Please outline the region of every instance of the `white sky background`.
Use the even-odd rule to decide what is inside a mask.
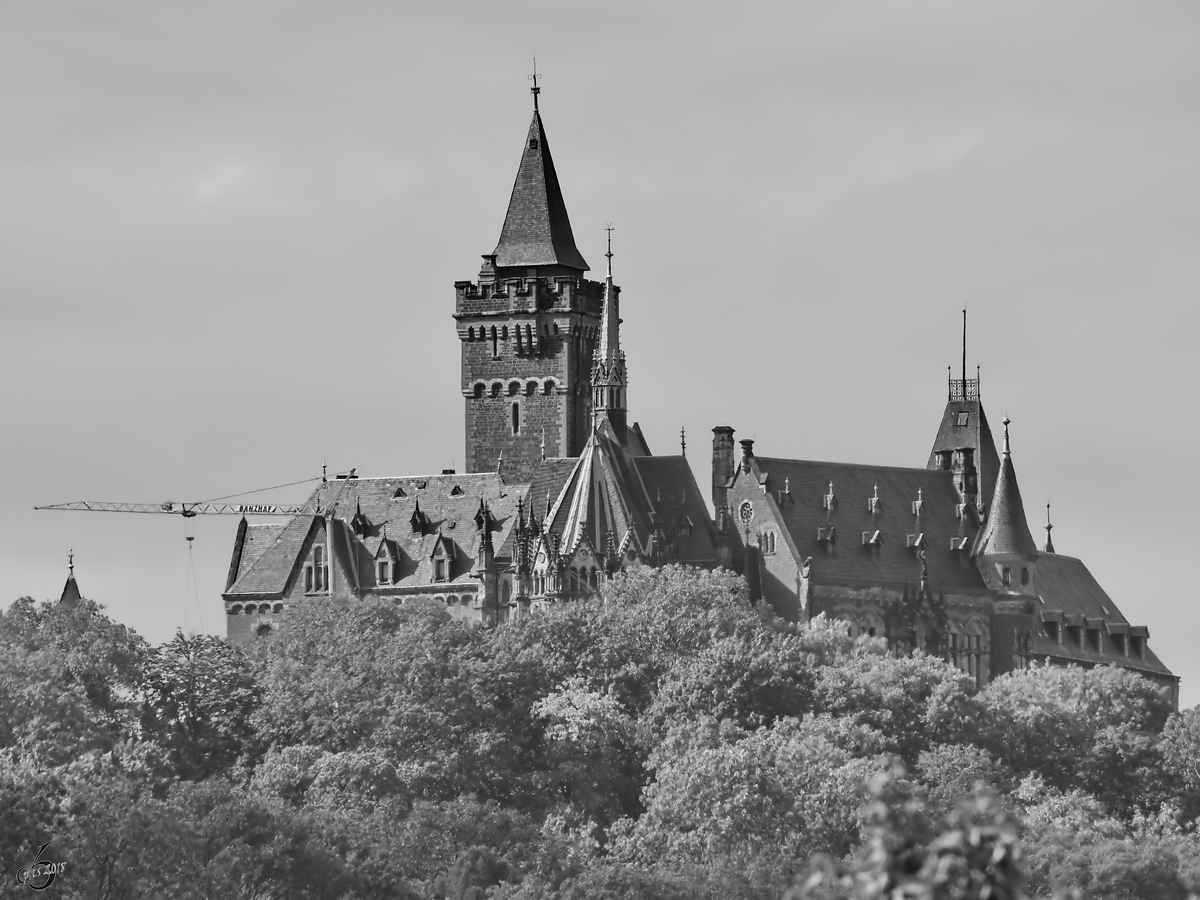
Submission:
[[[1132,622],[1149,625],[1152,646],[1183,680],[1182,704],[1200,703],[1199,616],[1193,588],[1200,206],[1200,9],[1196,3],[592,3],[71,3],[31,0],[0,5],[0,378],[5,427],[0,528],[0,600],[57,597],[73,547],[82,591],[156,642],[200,625],[194,602],[185,615],[188,527],[179,517],[33,512],[33,505],[79,499],[194,500],[319,475],[321,463],[371,476],[463,469],[463,414],[452,282],[473,277],[498,237],[530,114],[530,56],[544,74],[543,115],[578,243],[596,273],[602,271],[604,224],[612,221],[631,378],[630,409],[658,453],[678,452],[679,427],[706,495],[712,425],[729,423],[767,455],[923,466],[944,407],[946,364],[958,364],[961,308],[970,308],[969,366],[982,365],[984,401],[994,428],[1011,415],[1015,465],[1035,536],[1052,501],[1058,551],[1082,557]],[[191,519],[205,631],[225,633],[220,600],[237,517]],[[298,503],[305,487],[273,495]]]

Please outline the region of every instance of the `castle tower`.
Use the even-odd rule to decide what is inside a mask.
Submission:
[[[624,446],[627,436],[627,375],[624,351],[620,350],[619,329],[620,324],[619,303],[620,288],[615,286],[612,279],[611,262],[611,227],[607,252],[608,271],[605,283],[599,342],[596,353],[591,376],[593,417],[597,424],[602,418],[607,420],[619,442]]]
[[[538,87],[533,88],[535,107],[499,241],[493,253],[486,254],[477,281],[456,281],[456,325],[461,344],[462,390],[465,398],[466,472],[500,472],[509,482],[525,481],[543,456],[578,456],[591,432],[592,375],[606,285],[584,278],[589,268],[576,246],[537,103]]]

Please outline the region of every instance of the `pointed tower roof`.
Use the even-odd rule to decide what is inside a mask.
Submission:
[[[69,555],[69,574],[57,605],[73,608],[78,605],[81,599],[81,595],[74,575],[73,554],[72,550]]]
[[[1036,556],[1038,552],[1027,523],[1011,457],[1008,427],[1010,420],[1006,417],[1003,422],[1005,429],[1004,444],[999,476],[984,528],[980,533],[976,555],[1009,554]]]
[[[562,266],[587,272],[589,267],[577,248],[539,111],[535,109],[499,241],[494,251],[497,267],[517,267]]]

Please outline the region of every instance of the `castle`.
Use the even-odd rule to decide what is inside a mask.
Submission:
[[[1149,649],[1147,628],[1129,623],[1080,561],[1054,552],[1049,521],[1043,549],[1032,540],[1017,483],[1006,418],[1002,453],[998,453],[980,398],[978,379],[950,379],[947,405],[926,466],[907,469],[760,456],[727,425],[713,428],[711,496],[714,520],[684,456],[654,456],[636,422],[629,423],[627,363],[620,343],[620,291],[609,268],[602,282],[587,278],[589,267],[576,245],[533,88],[534,111],[498,242],[474,280],[456,281],[454,318],[461,349],[461,389],[465,402],[466,473],[384,478],[341,477],[322,482],[306,504],[318,512],[277,525],[239,524],[224,595],[230,641],[241,644],[276,624],[288,608],[314,596],[428,598],[445,605],[452,615],[493,627],[549,605],[591,597],[620,568],[671,563],[734,569],[745,576],[752,596],[794,622],[822,613],[845,622],[851,634],[883,635],[897,654],[919,650],[944,657],[983,684],[998,674],[1039,662],[1090,666],[1111,663],[1139,671],[1177,691],[1178,680]]]

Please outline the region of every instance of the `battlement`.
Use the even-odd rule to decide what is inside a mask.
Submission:
[[[585,279],[566,276],[543,277],[508,278],[479,282],[465,281],[455,282],[456,302],[455,317],[486,316],[544,312],[575,312],[598,317],[602,310],[603,284]]]

